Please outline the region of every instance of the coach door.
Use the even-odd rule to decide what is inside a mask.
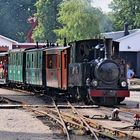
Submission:
[[[66,49],[62,51],[61,54],[61,63],[62,61],[61,67],[62,71],[61,72],[61,87],[63,90],[67,89],[68,81],[67,79],[68,77],[67,73],[68,75],[68,58],[67,49]]]

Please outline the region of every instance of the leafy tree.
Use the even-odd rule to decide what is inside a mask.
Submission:
[[[36,8],[34,6],[34,2],[35,4],[36,0],[0,0],[0,17],[1,21],[0,28],[0,34],[1,34],[16,40],[19,41],[25,41],[26,37],[26,35],[30,27],[30,26],[27,22],[28,17],[34,13],[35,13]]]
[[[62,39],[65,37],[66,37],[68,41],[78,40],[83,39],[92,38],[96,35],[99,34],[99,24],[97,16],[95,10],[96,12],[95,8],[92,7],[90,1],[88,0],[65,0],[60,4],[58,21],[64,26],[54,31],[58,36],[61,40]]]
[[[33,36],[34,40],[39,41],[44,41],[49,40],[51,42],[55,42],[57,38],[53,30],[56,29],[61,26],[60,23],[57,22],[57,16],[58,12],[57,8],[60,3],[63,0],[38,0],[36,4],[37,10],[36,17],[37,15],[38,21],[38,25],[35,30],[33,34]]]
[[[130,25],[131,25],[132,28],[140,27],[140,1],[138,0],[113,0],[111,4],[110,5],[111,10],[112,8],[113,14],[112,12],[113,18],[112,17],[114,25],[114,26],[116,30],[122,30],[124,23],[126,22]]]

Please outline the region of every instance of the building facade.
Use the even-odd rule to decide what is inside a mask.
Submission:
[[[127,63],[131,65],[131,67],[134,71],[137,77],[140,78],[140,29],[136,29],[132,30],[129,30],[127,35],[125,35],[125,31],[111,32],[107,33],[103,33],[104,36],[108,38],[112,38],[116,41],[120,42],[120,53],[121,57],[123,57],[126,61]]]
[[[13,48],[13,45],[16,45],[18,42],[8,38],[4,36],[0,35],[0,52],[4,52],[9,50]]]

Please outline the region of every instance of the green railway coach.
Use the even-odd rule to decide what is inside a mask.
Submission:
[[[46,78],[45,73],[45,64],[44,59],[45,61],[44,57],[45,57],[43,52],[44,48],[40,48],[42,49],[35,49],[27,50],[26,53],[26,69],[25,67],[26,75],[26,84],[29,85],[35,86],[39,86],[43,87],[41,86],[45,85],[45,76]]]
[[[25,56],[25,52],[24,54],[25,49],[12,49],[14,50],[10,50],[9,53],[8,59],[9,63],[8,68],[8,80],[13,83],[18,83],[16,84],[20,83],[18,84],[24,83],[24,72]]]

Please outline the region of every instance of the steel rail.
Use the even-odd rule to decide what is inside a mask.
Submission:
[[[62,115],[63,119],[67,124],[68,125],[76,129],[79,129],[85,132],[88,131],[88,128],[85,126],[81,124],[80,123],[79,118],[74,116],[71,118],[70,115],[68,115],[64,113]],[[29,108],[31,109],[27,108],[28,110],[32,111],[38,115],[36,116],[42,117],[49,116],[47,117],[51,118],[61,125],[62,129],[63,127],[62,122],[57,118],[52,115],[48,114],[51,112],[55,114],[56,115],[58,115],[56,111],[51,111],[53,110],[49,109],[46,111],[42,111],[35,109]],[[119,140],[117,139],[112,137],[102,132],[100,132],[100,130],[92,128],[94,131],[95,132],[99,134],[101,136],[106,137],[112,140]]]
[[[64,132],[67,136],[67,140],[70,140],[70,136],[66,125],[60,112],[53,98],[51,98],[53,102],[54,105],[59,117],[64,129]]]
[[[36,115],[37,118],[38,116],[41,117],[49,116],[47,117],[51,118],[57,122],[61,125],[62,125],[63,128],[63,126],[60,120],[58,119],[56,119],[56,117],[52,115],[48,114],[51,112],[55,114],[55,115],[59,115],[55,113],[57,112],[55,111],[53,111],[49,109],[46,111],[42,111],[35,109],[31,108],[27,108],[28,110],[34,112]],[[69,116],[63,115],[62,116],[63,118],[66,123],[70,126],[72,126],[78,129],[78,128],[82,130],[86,130],[85,131],[87,130],[86,127],[80,124],[79,123],[72,120],[70,120]]]
[[[36,115],[40,114],[38,115],[43,115],[44,117],[47,116],[50,118],[51,118],[61,125],[63,128],[62,122],[58,119],[52,115],[51,115],[46,112],[35,109],[31,109],[31,111],[35,111],[33,112],[38,114]]]
[[[90,131],[95,138],[97,140],[99,140],[96,133],[94,131],[89,125],[78,111],[71,105],[69,101],[67,101],[69,106],[71,106],[72,109],[74,113],[76,113],[79,117],[81,121],[82,122],[83,122]]]
[[[131,138],[135,140],[139,140],[140,139],[134,136],[130,136],[129,134],[115,129],[107,128],[97,123],[95,120],[84,117],[85,120],[95,133],[99,134],[99,135],[104,137],[104,136],[112,140],[117,140]],[[87,131],[88,129],[88,127],[81,124],[81,121],[79,120],[79,116],[75,115],[77,116],[64,112],[60,112],[61,115],[65,123],[70,126],[74,128],[84,130],[82,131]],[[36,111],[37,113],[42,115],[43,116],[47,116],[51,118],[57,122],[63,127],[63,126],[62,122],[61,122],[59,117],[57,111],[49,108],[44,108],[46,109],[45,111],[41,111],[36,109],[33,109],[31,107],[31,111],[33,110],[34,112]],[[54,114],[52,115],[48,114],[50,113]],[[58,117],[54,117],[55,114]],[[29,109],[29,107],[26,108]],[[76,113],[75,110],[74,112]]]
[[[90,126],[96,129],[100,130],[100,132],[105,132],[111,134],[113,136],[118,137],[118,139],[122,138],[123,139],[127,139],[128,137],[133,139],[134,140],[140,140],[140,138],[139,138],[135,136],[133,136],[129,134],[119,130],[111,128],[107,128],[103,126],[96,123],[93,119],[85,118],[87,122],[88,122]]]
[[[84,117],[80,114],[80,115],[77,113],[79,113],[76,109],[74,109],[76,108],[69,103],[68,104],[67,108],[68,107],[72,108],[73,112],[74,113],[78,114],[81,119],[77,119],[77,117],[70,114],[64,113],[65,112],[60,112],[58,108],[64,105],[56,105],[54,99],[53,102],[54,105],[49,108],[56,108],[56,111],[53,110],[48,108],[50,106],[42,105],[28,105],[22,102],[13,100],[8,98],[5,98],[5,99],[10,101],[11,102],[18,103],[22,103],[14,106],[22,106],[23,108],[42,107],[47,107],[46,109],[56,115],[58,114],[58,116],[60,119],[54,117],[54,116],[44,112],[44,116],[45,115],[51,118],[63,126],[65,134],[67,135],[68,139],[68,140],[70,139],[67,128],[65,124],[66,123],[70,125],[72,125],[81,129],[85,130],[89,129],[93,134],[93,137],[95,132],[96,136],[98,134],[106,136],[108,136],[107,133],[110,134],[111,134],[117,137],[124,138],[130,137],[134,138],[138,140],[140,138],[134,137],[136,136],[131,136],[127,133],[114,129],[109,128],[105,128],[105,127],[99,124],[97,124],[97,122],[92,119],[92,120]],[[128,109],[125,108],[120,110],[122,111],[122,112]],[[83,126],[83,122],[86,126],[86,127]],[[82,119],[81,118],[84,118],[84,120]],[[91,130],[89,128],[90,126]],[[37,110],[36,111],[37,113]],[[38,112],[39,114],[39,111]],[[63,123],[60,123],[61,122]]]
[[[0,104],[0,108],[19,108],[30,107],[34,108],[39,107],[55,108],[54,105],[38,105],[40,104],[36,105],[38,104],[34,105],[29,105],[19,101],[19,104]],[[66,105],[57,105],[58,108],[68,109],[71,108],[70,106]],[[81,109],[88,108],[94,108],[96,107],[88,106],[90,107],[86,106],[75,106],[73,107]]]
[[[139,138],[131,135],[127,133],[117,130],[118,129],[108,128],[104,127],[93,120],[82,116],[70,103],[71,102],[68,102],[69,106],[70,104],[73,109],[75,113],[76,112],[80,118],[81,119],[82,117],[82,121],[83,120],[92,128],[95,133],[105,136],[113,140],[118,140],[118,139],[120,140],[120,138],[125,139],[123,138],[127,139],[125,138],[131,138],[135,140],[139,140]],[[108,134],[112,134],[112,136],[109,136]],[[109,133],[107,134],[105,133]]]

